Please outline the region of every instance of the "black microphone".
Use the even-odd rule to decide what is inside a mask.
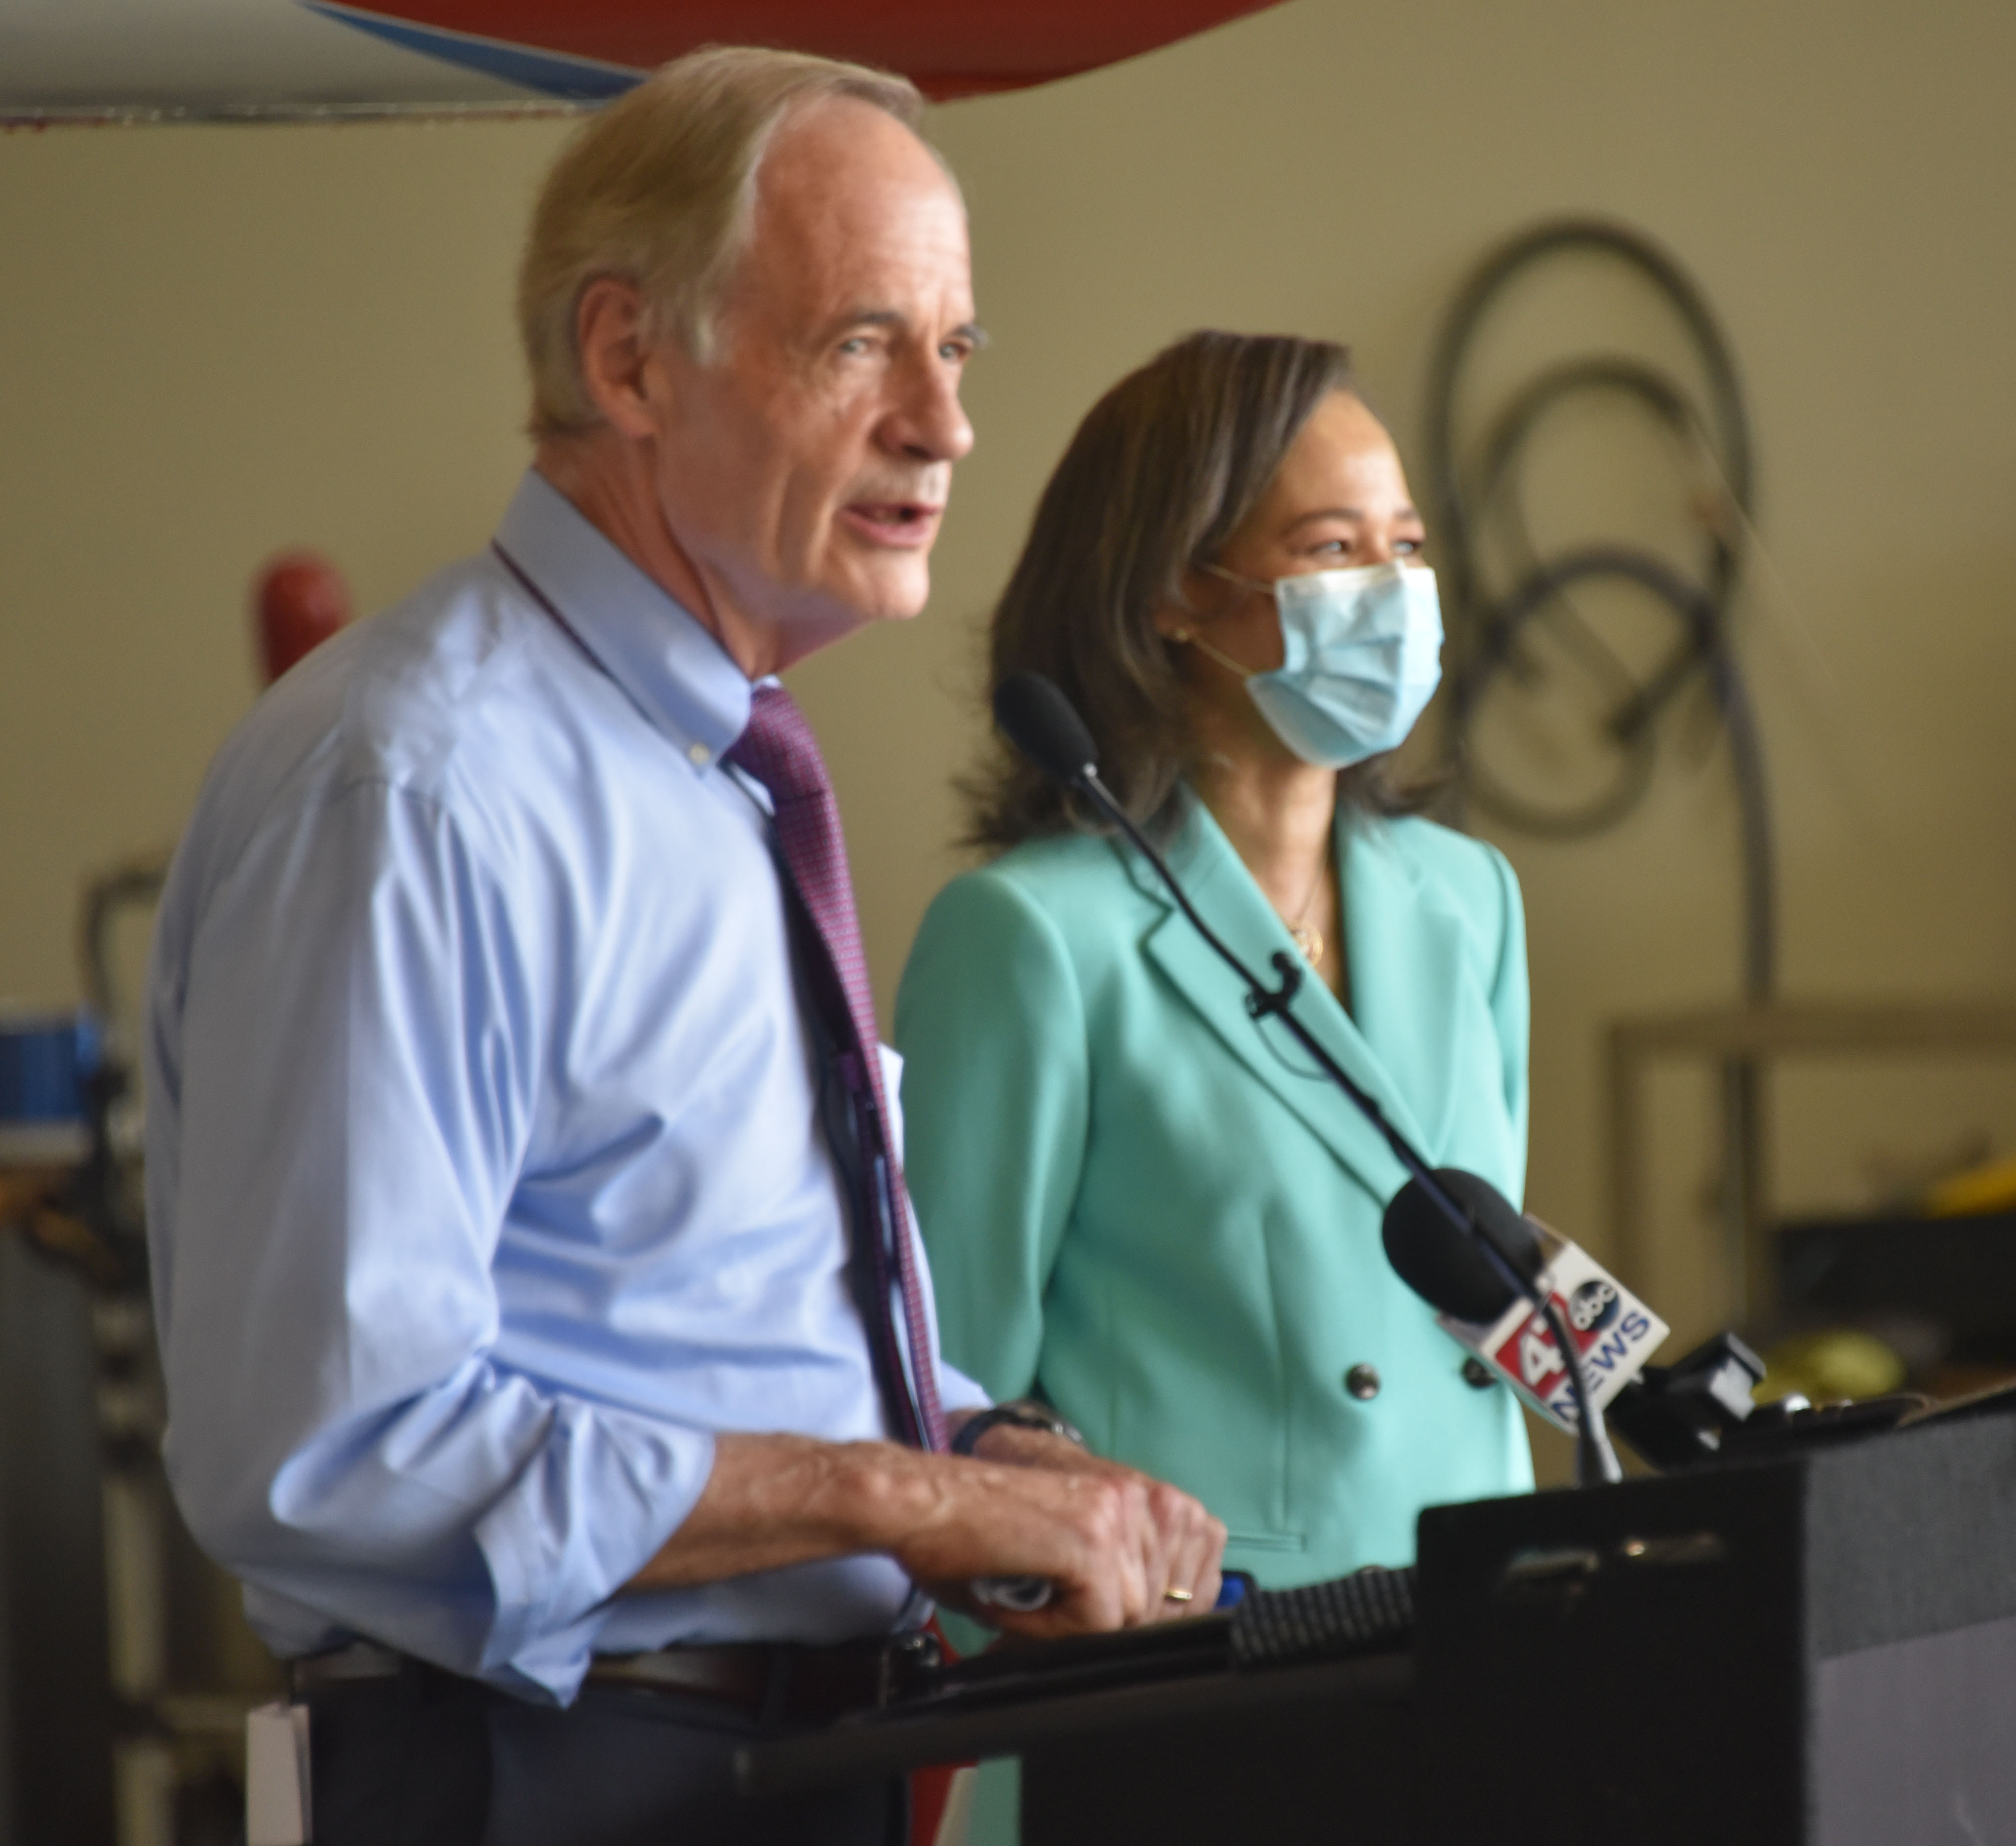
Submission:
[[[1562,1359],[1574,1407],[1579,1477],[1586,1484],[1619,1480],[1622,1474],[1588,1391],[1579,1352],[1551,1297],[1500,1250],[1472,1211],[1450,1195],[1423,1157],[1387,1119],[1377,1099],[1348,1075],[1292,1009],[1305,968],[1284,951],[1270,958],[1279,984],[1271,988],[1251,972],[1200,915],[1165,862],[1098,775],[1096,743],[1080,715],[1057,686],[1041,675],[1025,671],[1007,676],[995,689],[992,707],[999,729],[1039,769],[1065,786],[1082,793],[1147,860],[1192,926],[1247,986],[1247,1010],[1258,1024],[1273,1016],[1381,1136],[1423,1199],[1495,1274],[1510,1297],[1524,1294],[1551,1330]]]
[[[996,723],[1013,747],[1049,778],[1070,788],[1082,788],[1088,776],[1096,776],[1098,751],[1090,731],[1071,703],[1052,681],[1032,671],[1014,673],[1002,682],[993,696],[992,710]]]
[[[1443,1315],[1472,1324],[1487,1326],[1497,1320],[1520,1296],[1482,1248],[1479,1239],[1488,1239],[1507,1266],[1530,1281],[1539,1279],[1544,1254],[1532,1224],[1495,1188],[1480,1177],[1459,1169],[1442,1168],[1434,1174],[1442,1189],[1469,1211],[1475,1236],[1456,1228],[1411,1178],[1388,1203],[1382,1222],[1382,1243],[1392,1268],[1414,1292]]]

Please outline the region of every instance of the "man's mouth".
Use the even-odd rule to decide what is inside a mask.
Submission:
[[[916,549],[928,546],[934,537],[943,510],[943,503],[916,500],[863,501],[844,505],[841,516],[849,528],[876,544],[900,549]]]

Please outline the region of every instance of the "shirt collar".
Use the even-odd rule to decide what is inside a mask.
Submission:
[[[679,602],[648,577],[543,476],[527,471],[497,527],[496,544],[561,614],[567,628],[656,728],[696,767],[708,768],[740,736],[750,718],[752,685],[711,634]]]

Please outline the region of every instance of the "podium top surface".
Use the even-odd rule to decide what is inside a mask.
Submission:
[[[1802,1652],[1815,1661],[2016,1615],[2016,1394],[1962,1412],[1834,1447],[1581,1491],[1553,1492],[1424,1511],[1420,1525],[1423,1633],[1474,1621],[1489,1605],[1546,1595],[1546,1583],[1617,1594],[1632,1579],[1675,1592],[1687,1581],[1708,1594],[1717,1574],[1764,1584],[1795,1609]]]

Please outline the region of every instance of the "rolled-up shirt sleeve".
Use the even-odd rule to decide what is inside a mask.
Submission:
[[[596,1613],[679,1525],[704,1488],[714,1451],[708,1430],[566,1391],[499,1362],[500,1309],[492,1259],[527,1152],[551,1006],[502,882],[449,815],[412,790],[366,780],[255,830],[228,866],[186,851],[164,908],[149,1025],[150,1214],[158,1251],[157,1308],[172,1418],[165,1455],[178,1501],[200,1543],[248,1583],[456,1671],[562,1697],[585,1666]]]

